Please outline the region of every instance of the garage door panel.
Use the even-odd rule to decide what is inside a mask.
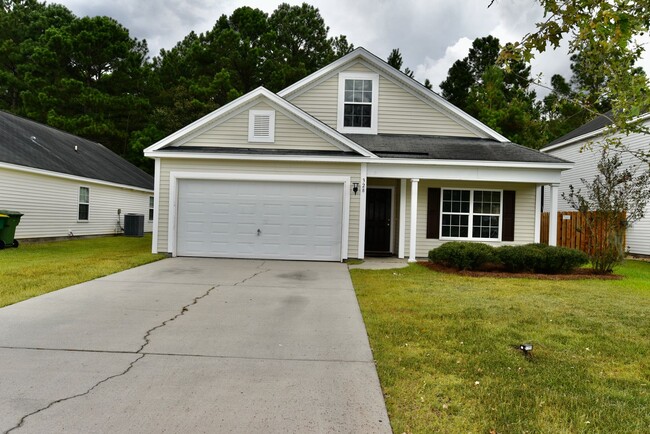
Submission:
[[[179,183],[177,233],[177,254],[183,256],[200,256],[316,260],[341,260],[342,210],[343,191],[342,184],[238,181],[182,180]]]

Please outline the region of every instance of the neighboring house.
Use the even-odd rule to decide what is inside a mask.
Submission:
[[[145,231],[151,231],[153,220],[153,178],[141,170],[101,145],[15,115],[0,111],[0,209],[19,211],[24,214],[16,231],[16,239],[26,239],[111,234],[118,233],[126,213],[144,214]]]
[[[602,115],[552,142],[541,151],[550,155],[576,162],[575,166],[571,169],[562,173],[559,186],[560,198],[558,204],[558,211],[565,211],[573,210],[567,202],[561,198],[561,193],[568,193],[570,184],[576,189],[584,187],[581,179],[591,180],[597,175],[597,165],[601,157],[602,143],[602,136],[606,128],[612,123],[606,115]],[[628,230],[626,236],[627,249],[631,254],[650,255],[650,204],[645,210],[645,217],[634,224]],[[647,134],[635,133],[627,135],[621,135],[622,145],[631,151],[650,151],[650,138]],[[640,160],[627,152],[623,152],[622,159],[624,168],[639,164]],[[650,113],[640,117],[646,128],[650,127]],[[546,192],[544,211],[550,211],[549,201],[551,196]]]
[[[361,47],[276,94],[260,87],[200,119],[146,149],[145,155],[156,160],[155,198],[156,216],[152,251],[181,256],[196,256],[340,261],[349,258],[393,254],[413,261],[448,240],[467,240],[503,244],[531,243],[539,239],[541,185],[559,183],[561,171],[571,167],[571,163],[512,143]]]

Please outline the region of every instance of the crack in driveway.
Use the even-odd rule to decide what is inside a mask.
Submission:
[[[215,285],[202,294],[196,297],[188,304],[183,306],[178,314],[147,330],[143,337],[144,342],[137,351],[133,352],[139,356],[129,364],[126,369],[119,373],[107,377],[97,382],[84,392],[58,399],[52,401],[45,406],[23,416],[16,425],[3,432],[6,434],[23,427],[27,419],[33,416],[49,409],[57,404],[84,396],[88,395],[95,389],[104,383],[116,378],[126,375],[138,362],[144,358],[147,354],[142,352],[147,345],[151,342],[150,337],[154,331],[163,327],[182,316],[187,312],[191,306],[195,305],[202,299],[210,295],[211,292],[223,285]],[[237,286],[265,272],[270,271],[270,269],[267,269],[258,271],[247,277],[233,284],[232,286]],[[257,268],[260,269],[266,262],[262,262]]]

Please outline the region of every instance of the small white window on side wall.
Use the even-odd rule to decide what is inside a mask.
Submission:
[[[257,142],[270,143],[274,142],[275,124],[275,111],[271,110],[249,110],[249,117],[248,140],[250,142]]]

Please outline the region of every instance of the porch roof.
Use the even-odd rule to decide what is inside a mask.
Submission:
[[[508,142],[504,143],[491,139],[439,136],[388,134],[367,135],[363,134],[346,134],[347,137],[379,157],[390,158],[449,160],[478,161],[517,162],[544,163],[555,163],[566,164],[567,161],[523,146]]]

